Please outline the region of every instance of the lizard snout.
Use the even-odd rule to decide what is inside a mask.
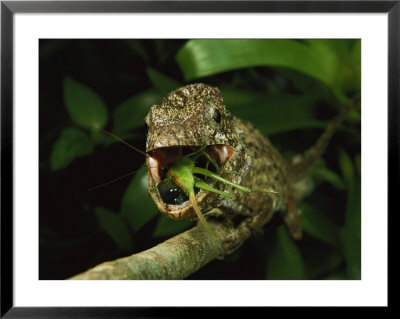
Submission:
[[[207,144],[205,139],[204,132],[196,131],[192,131],[187,128],[186,125],[177,125],[175,124],[162,127],[154,128],[148,135],[146,146],[146,151],[149,152],[162,148],[176,147],[193,146],[201,146]]]

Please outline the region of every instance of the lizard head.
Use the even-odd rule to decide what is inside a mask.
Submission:
[[[187,154],[204,147],[205,152],[217,163],[220,168],[231,158],[234,149],[238,142],[236,132],[233,126],[233,117],[226,109],[223,103],[222,95],[218,89],[204,84],[192,84],[175,90],[162,99],[159,104],[153,105],[145,119],[148,129],[146,145],[147,163],[149,170],[148,184],[151,196],[161,211],[171,218],[175,219],[190,218],[193,214],[193,208],[185,193],[176,185],[164,185],[164,181],[169,164]],[[196,200],[199,206],[207,195],[206,191],[201,190],[196,193]]]

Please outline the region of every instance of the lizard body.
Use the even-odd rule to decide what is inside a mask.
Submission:
[[[172,219],[192,219],[196,217],[191,203],[180,195],[179,190],[174,189],[173,201],[168,201],[159,187],[165,177],[165,171],[169,164],[183,155],[206,145],[206,152],[219,163],[221,177],[238,184],[251,188],[267,188],[278,193],[243,192],[234,188],[234,199],[226,198],[214,193],[201,190],[196,194],[196,200],[202,212],[214,212],[218,209],[231,220],[237,216],[242,216],[241,222],[236,228],[238,237],[248,237],[252,230],[261,226],[277,212],[281,212],[292,236],[296,238],[301,238],[301,222],[292,185],[305,175],[314,162],[322,153],[334,132],[346,115],[346,109],[330,124],[315,146],[303,154],[296,156],[289,162],[284,161],[269,139],[262,134],[251,124],[234,117],[225,108],[220,91],[216,88],[203,84],[193,84],[178,89],[170,93],[158,104],[152,106],[146,118],[148,133],[146,142],[147,164],[149,168],[148,187],[151,195],[160,210]],[[208,184],[220,190],[227,191],[229,186],[213,180],[205,180]]]

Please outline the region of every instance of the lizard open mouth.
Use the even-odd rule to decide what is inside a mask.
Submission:
[[[183,207],[189,205],[189,196],[172,180],[167,178],[169,168],[170,164],[186,155],[195,153],[201,149],[197,146],[176,146],[156,149],[150,152],[147,161],[147,163],[152,183],[157,189],[162,201],[168,206],[172,205],[176,207],[170,207],[171,209]],[[214,144],[206,147],[203,151],[203,155],[197,157],[195,164],[195,166],[205,168],[211,171],[215,172],[225,164],[233,155],[233,149],[231,146],[223,144]],[[195,194],[199,193],[199,189],[195,188]],[[204,180],[204,176],[195,176]]]

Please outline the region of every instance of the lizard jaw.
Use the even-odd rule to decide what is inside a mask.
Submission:
[[[193,147],[176,147],[160,148],[152,151],[146,158],[149,173],[148,182],[150,193],[159,209],[169,217],[173,219],[180,219],[187,218],[190,214],[192,210],[192,206],[187,195],[175,184],[172,182],[165,186],[162,183],[166,176],[166,172],[169,164],[185,155],[199,149],[198,145]],[[220,166],[224,165],[233,155],[233,147],[223,144],[215,144],[207,147],[206,151],[209,156]],[[199,190],[196,194],[196,201],[199,202],[209,193],[203,190]],[[162,185],[163,189],[160,188]]]

